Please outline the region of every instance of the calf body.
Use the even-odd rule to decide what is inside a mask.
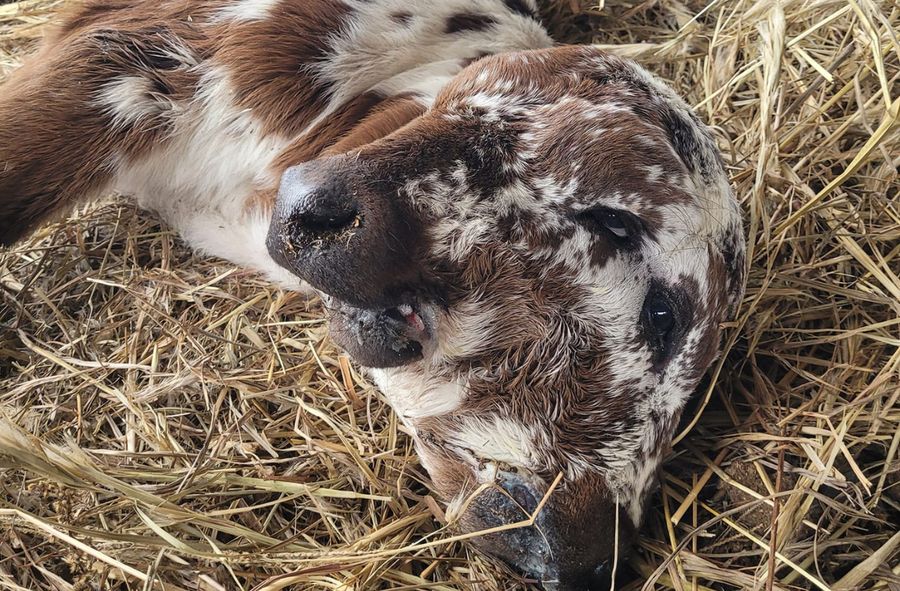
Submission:
[[[442,86],[473,59],[491,53],[550,46],[551,42],[526,2],[480,1],[427,3],[306,0],[298,3],[261,0],[192,2],[169,0],[161,3],[90,1],[73,13],[33,59],[5,84],[0,106],[8,123],[0,128],[0,196],[0,243],[11,244],[46,218],[76,202],[116,191],[133,196],[141,206],[157,212],[196,248],[258,270],[289,286],[298,280],[273,263],[263,244],[279,180],[285,167],[316,158],[327,150],[346,150],[388,134],[428,109]]]
[[[551,588],[599,589],[618,540],[624,549],[635,528],[686,400],[717,353],[720,322],[739,300],[743,287],[743,242],[739,212],[710,133],[670,90],[635,64],[590,48],[553,46],[530,0],[452,0],[434,3],[393,0],[170,0],[160,3],[102,0],[79,5],[33,59],[3,86],[0,98],[0,241],[8,245],[77,201],[119,190],[160,215],[195,248],[262,272],[288,288],[315,287],[327,305],[335,339],[366,368],[411,432],[424,465],[466,532],[521,521],[549,494],[533,526],[482,536],[476,544]]]

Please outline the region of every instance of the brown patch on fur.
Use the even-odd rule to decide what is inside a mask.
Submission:
[[[129,3],[88,2],[72,13],[66,23],[49,37],[50,41],[5,83],[0,94],[0,111],[5,115],[0,126],[0,244],[11,244],[53,215],[98,191],[111,179],[114,161],[141,156],[164,137],[174,118],[173,106],[193,94],[197,78],[190,68],[196,58],[189,46],[201,36],[184,16],[191,12],[185,4],[167,3],[157,25],[147,26],[149,6]],[[139,117],[114,123],[114,117],[97,102],[106,86],[127,77],[146,82],[148,90],[141,100]]]
[[[461,65],[463,68],[467,67],[473,63],[491,54],[487,52],[479,52],[479,54],[474,57],[464,59],[460,61]]]
[[[0,128],[0,244],[8,245],[17,241],[56,211],[71,206],[85,194],[98,189],[111,176],[101,168],[103,160],[125,144],[125,134],[109,134],[109,119],[102,116],[98,109],[89,106],[91,90],[80,85],[80,81],[90,76],[89,71],[72,71],[83,52],[70,47],[68,51],[47,52],[16,73],[2,88],[0,108],[4,115]],[[53,91],[58,88],[69,88],[68,92],[61,95]]]
[[[445,34],[452,34],[470,31],[483,31],[497,22],[492,16],[482,14],[460,13],[448,18],[445,29]]]
[[[60,13],[59,25],[45,38],[44,45],[51,45],[65,38],[101,29],[132,30],[146,27],[151,23],[159,24],[164,23],[181,28],[192,27],[209,19],[216,9],[222,8],[223,0],[195,0],[191,2],[183,2],[176,0],[166,0],[156,3],[137,3],[132,0],[81,0],[83,1],[64,5]]]
[[[390,15],[391,19],[399,24],[403,25],[407,25],[411,22],[413,18],[413,14],[409,12],[405,11],[399,11],[393,13]]]
[[[244,200],[243,213],[248,214],[255,212],[271,212],[275,205],[278,191],[277,186],[272,186],[255,190]]]
[[[250,110],[262,121],[264,131],[268,134],[276,133],[284,137],[292,137],[301,132],[327,104],[328,85],[314,75],[310,69],[313,64],[326,56],[329,36],[340,29],[342,22],[350,15],[350,8],[337,0],[296,0],[289,2],[281,2],[272,9],[270,17],[260,21],[221,24],[213,27],[215,60],[228,68],[239,106]]]
[[[534,103],[550,103],[555,102],[572,91],[570,78],[566,78],[566,74],[577,70],[582,59],[578,53],[567,47],[559,47],[547,50],[534,50],[527,52],[531,58],[526,66],[523,62],[508,59],[503,54],[488,56],[476,67],[468,68],[455,77],[440,93],[435,104],[450,104],[461,101],[484,89],[484,80],[480,77],[483,72],[488,71],[491,79],[500,79],[511,82],[514,86],[508,94],[513,95],[518,92],[524,94],[528,91]],[[542,59],[551,55],[553,59]]]
[[[582,189],[598,196],[618,194],[625,198],[635,194],[641,217],[651,234],[661,226],[662,220],[652,207],[675,203],[688,204],[694,199],[671,182],[684,176],[685,169],[669,148],[663,130],[648,124],[629,112],[611,112],[585,116],[586,105],[577,100],[560,104],[550,109],[546,116],[546,131],[536,134],[539,153],[544,154],[537,173],[565,180],[573,176],[580,179]],[[611,102],[628,103],[631,99],[620,91],[607,87],[608,92],[586,97],[590,104],[602,105]],[[643,170],[651,164],[661,170],[656,180],[648,180],[649,170]],[[572,169],[573,164],[581,165],[577,172]]]

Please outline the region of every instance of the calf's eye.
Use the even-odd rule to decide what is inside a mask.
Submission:
[[[651,284],[644,301],[639,321],[641,336],[652,352],[657,369],[663,367],[663,363],[675,353],[693,321],[693,310],[683,291],[679,287],[668,286],[654,280]]]
[[[604,211],[601,216],[601,222],[606,229],[619,238],[627,239],[629,237],[630,233],[628,228],[620,214],[614,211]]]
[[[663,342],[675,326],[676,321],[674,312],[669,302],[664,298],[658,295],[649,297],[645,306],[645,313],[648,324],[659,339]]]
[[[635,216],[625,211],[600,206],[574,214],[574,219],[591,232],[606,234],[622,246],[628,246],[633,244],[640,231],[641,225]]]

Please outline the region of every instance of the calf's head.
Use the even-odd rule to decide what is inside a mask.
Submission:
[[[477,537],[479,546],[553,589],[598,589],[618,543],[620,553],[627,548],[684,404],[718,351],[720,324],[742,295],[744,243],[739,212],[710,133],[674,94],[633,63],[584,47],[562,47],[486,58],[472,64],[443,89],[432,108],[392,134],[347,153],[322,158],[288,169],[283,178],[267,243],[274,258],[320,290],[330,311],[334,337],[373,377],[413,434],[423,463],[463,531],[477,531],[523,521],[540,506],[532,525]]]

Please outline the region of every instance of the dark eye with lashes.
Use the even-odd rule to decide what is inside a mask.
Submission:
[[[673,342],[680,332],[679,320],[672,296],[662,289],[651,289],[644,302],[641,321],[644,333],[648,342],[657,352],[660,357],[665,357],[670,352]]]
[[[634,215],[626,211],[605,207],[596,207],[577,213],[574,219],[592,233],[608,235],[614,241],[623,246],[633,244],[641,232],[641,223]]]
[[[671,306],[665,299],[658,297],[653,297],[647,301],[645,308],[647,320],[649,325],[659,337],[664,338],[669,335],[675,324],[675,319],[674,312]]]

